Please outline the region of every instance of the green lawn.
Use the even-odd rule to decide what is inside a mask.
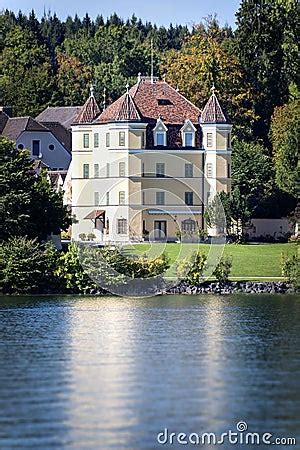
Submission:
[[[248,279],[262,279],[263,277],[275,279],[281,279],[281,254],[296,252],[298,247],[293,243],[285,244],[250,244],[246,245],[226,244],[224,248],[224,255],[232,255],[233,263],[231,274],[231,278]],[[177,261],[190,254],[197,249],[207,254],[210,251],[219,255],[222,249],[216,245],[212,246],[205,244],[189,244],[167,243],[169,244],[157,243],[152,244],[145,243],[141,244],[136,244],[126,247],[126,252],[140,255],[144,254],[150,257],[158,256],[164,249],[169,256],[172,263]],[[174,276],[176,272],[175,264],[174,263],[168,272],[168,276]]]

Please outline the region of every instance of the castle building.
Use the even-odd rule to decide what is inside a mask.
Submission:
[[[76,219],[72,227],[72,239],[79,240],[81,236],[94,234],[97,242],[117,242],[140,241],[144,239],[157,240],[175,240],[179,230],[190,232],[205,228],[204,212],[209,201],[218,191],[230,192],[231,128],[214,91],[202,111],[166,82],[159,79],[139,76],[137,83],[125,92],[121,97],[101,112],[91,88],[91,94],[72,124],[72,162],[70,167],[72,191],[72,212]]]

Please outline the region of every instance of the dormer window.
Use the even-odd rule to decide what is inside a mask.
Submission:
[[[157,122],[157,123],[153,131],[154,135],[154,145],[157,146],[166,146],[167,144],[167,128],[163,122],[162,119],[158,119]]]
[[[182,137],[182,143],[184,147],[194,147],[195,145],[195,137],[196,129],[190,120],[186,120],[185,123],[181,129]]]

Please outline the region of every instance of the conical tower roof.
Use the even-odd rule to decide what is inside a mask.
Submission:
[[[141,118],[136,106],[132,97],[127,90],[127,91],[121,98],[121,100],[118,108],[116,112],[115,120],[118,121],[125,121],[140,120]]]
[[[94,96],[93,87],[91,87],[91,91],[90,96],[82,107],[74,120],[74,123],[77,124],[91,123],[100,113],[100,109]]]
[[[206,104],[202,111],[202,112],[200,120],[201,123],[228,123],[226,116],[223,111],[215,93],[215,89],[213,86],[212,90],[212,94]]]

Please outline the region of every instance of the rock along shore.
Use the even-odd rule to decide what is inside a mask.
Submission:
[[[235,282],[231,281],[225,282],[205,282],[198,286],[192,286],[182,282],[176,286],[166,290],[161,293],[168,294],[183,294],[187,295],[210,294],[226,295],[238,293],[257,294],[261,294],[265,293],[272,294],[278,293],[279,294],[292,293],[296,292],[294,288],[286,282],[273,282],[239,281]]]

